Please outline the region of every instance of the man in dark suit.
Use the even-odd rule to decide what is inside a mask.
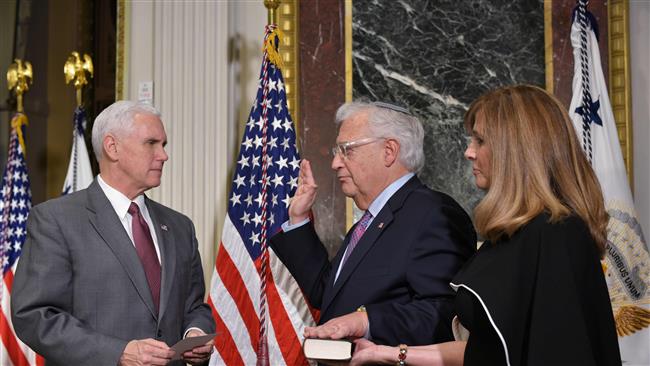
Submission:
[[[204,281],[194,228],[189,218],[144,196],[145,191],[160,184],[163,164],[168,158],[164,148],[167,138],[157,110],[149,105],[126,101],[118,101],[106,109],[96,118],[92,133],[93,147],[100,165],[100,174],[87,189],[43,203],[33,208],[28,220],[27,239],[15,276],[12,300],[12,319],[15,330],[20,339],[45,358],[48,365],[166,365],[175,355],[169,346],[183,338],[212,333],[215,327],[209,307],[204,303]],[[182,360],[171,364],[206,363],[212,350],[212,341],[181,354]]]
[[[423,146],[423,129],[420,121],[403,108],[383,103],[357,103],[344,104],[338,111],[336,119],[339,131],[333,153],[332,167],[336,172],[344,194],[352,199],[364,215],[347,235],[341,248],[331,262],[312,225],[308,224],[310,211],[315,199],[317,187],[308,161],[302,161],[298,188],[289,208],[290,219],[283,227],[283,232],[272,237],[271,246],[292,273],[312,304],[321,311],[320,326],[306,329],[305,336],[321,338],[366,337],[377,343],[393,345],[404,343],[411,345],[428,344],[451,340],[454,293],[448,283],[476,248],[476,235],[469,217],[453,199],[442,193],[433,191],[422,184],[415,174],[424,165]]]

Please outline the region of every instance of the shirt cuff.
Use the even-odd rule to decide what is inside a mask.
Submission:
[[[310,218],[307,218],[295,224],[290,224],[290,220],[285,221],[281,226],[282,229],[285,233],[298,228],[310,222]]]
[[[185,332],[183,336],[183,339],[185,339],[190,331],[195,330],[196,330],[202,333],[202,335],[206,335],[206,334],[202,329],[195,327],[189,327]]]

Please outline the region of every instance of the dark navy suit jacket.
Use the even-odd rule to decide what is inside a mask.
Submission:
[[[453,303],[455,294],[449,284],[454,275],[476,250],[476,235],[470,219],[463,209],[451,197],[427,188],[417,177],[413,177],[391,197],[371,223],[342,269],[336,282],[334,278],[353,229],[348,233],[342,246],[331,262],[312,225],[308,224],[285,233],[280,233],[271,238],[271,247],[288,268],[312,304],[321,311],[320,323],[353,312],[363,304],[367,310],[372,341],[381,344],[395,345],[402,343],[413,345],[428,344],[452,340],[451,321],[454,315]]]

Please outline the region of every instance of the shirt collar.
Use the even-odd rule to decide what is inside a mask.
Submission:
[[[146,210],[146,206],[144,200],[144,194],[139,195],[132,201],[129,198],[119,191],[112,187],[102,179],[101,174],[97,176],[98,183],[100,187],[106,196],[113,207],[116,213],[120,219],[124,218],[128,212],[131,202],[134,202],[139,206],[141,212]]]
[[[393,182],[381,192],[369,206],[368,210],[373,216],[374,219],[378,214],[388,201],[394,194],[398,190],[409,180],[416,174],[409,172]]]

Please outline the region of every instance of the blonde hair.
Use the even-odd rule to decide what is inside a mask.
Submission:
[[[564,108],[558,100],[541,88],[529,85],[518,85],[500,88],[486,93],[473,102],[466,113],[464,123],[466,129],[471,132],[477,119],[483,122],[484,141],[492,152],[490,186],[486,195],[474,210],[475,224],[478,232],[487,239],[495,241],[503,237],[510,237],[520,228],[542,212],[550,213],[550,222],[556,222],[574,213],[586,223],[602,256],[606,243],[606,230],[608,219],[599,183],[579,144],[572,122]]]

